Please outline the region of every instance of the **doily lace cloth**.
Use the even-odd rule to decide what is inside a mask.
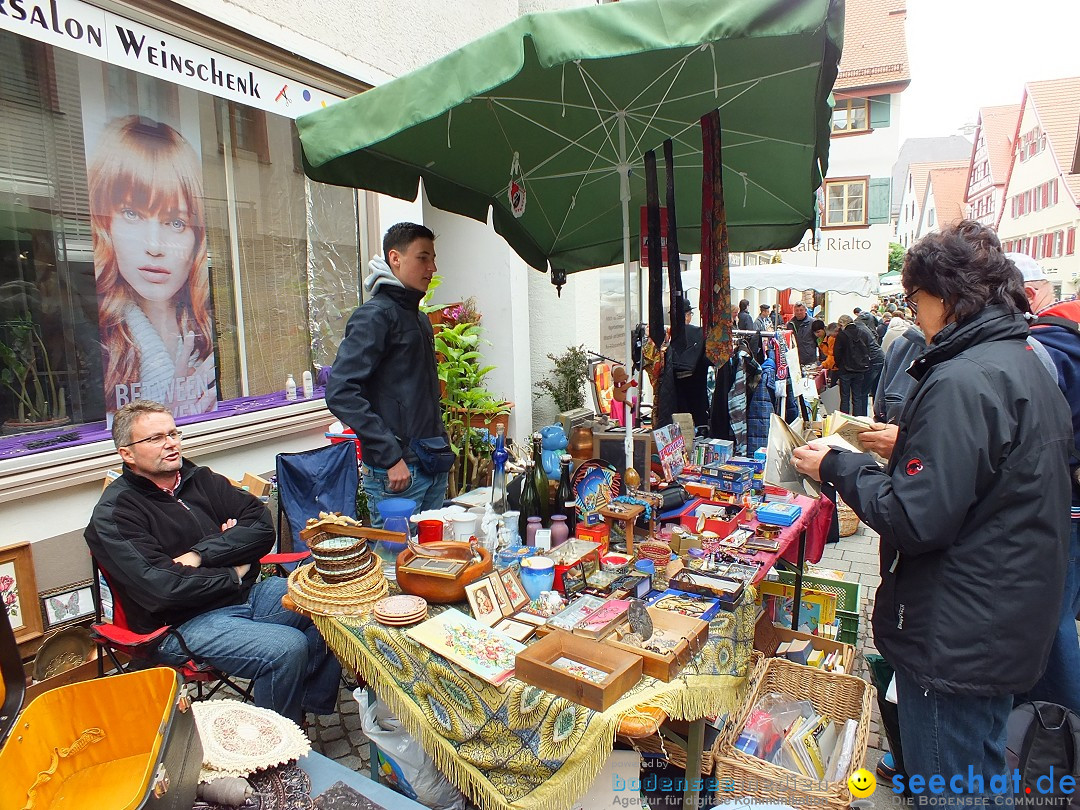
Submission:
[[[226,776],[247,777],[254,772],[296,760],[311,750],[310,741],[297,724],[271,710],[229,700],[195,702],[192,707],[203,748],[203,765],[198,781],[203,782]]]

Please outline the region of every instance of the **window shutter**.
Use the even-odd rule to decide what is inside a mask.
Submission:
[[[869,182],[868,197],[869,195],[868,218],[868,224],[887,224],[890,220],[890,192],[891,180],[887,178],[871,178]]]
[[[891,98],[889,94],[874,96],[869,97],[870,126],[874,129],[885,128],[890,126],[891,103]]]
[[[1067,232],[1066,247],[1066,255],[1073,255],[1075,248],[1075,242],[1076,228],[1069,228]]]

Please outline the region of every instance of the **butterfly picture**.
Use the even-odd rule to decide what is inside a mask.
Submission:
[[[76,622],[94,613],[91,583],[87,582],[63,587],[40,595],[45,629],[50,629]]]

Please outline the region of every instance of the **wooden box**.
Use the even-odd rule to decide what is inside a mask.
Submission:
[[[678,646],[669,652],[659,653],[625,644],[621,641],[621,637],[632,631],[628,623],[623,623],[605,639],[605,643],[621,650],[629,651],[642,658],[644,674],[665,682],[669,682],[677,677],[707,642],[709,627],[708,622],[668,611],[649,607],[647,610],[653,622],[654,632],[661,630],[677,635],[680,639]]]
[[[845,674],[853,674],[855,653],[852,645],[798,631],[793,631],[787,628],[774,625],[776,636],[781,643],[796,640],[810,640],[813,649],[822,651],[827,655],[835,651],[840,651],[840,656]]]
[[[644,670],[641,655],[611,648],[597,641],[583,638],[561,630],[555,630],[516,655],[516,677],[520,680],[596,711],[605,711],[613,705],[638,682]],[[603,680],[595,682],[573,674],[554,664],[561,659],[568,659],[607,674]]]

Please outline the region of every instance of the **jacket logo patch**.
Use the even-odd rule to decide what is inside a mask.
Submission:
[[[921,460],[917,458],[913,458],[906,464],[906,472],[909,476],[913,476],[921,472],[924,468]]]

